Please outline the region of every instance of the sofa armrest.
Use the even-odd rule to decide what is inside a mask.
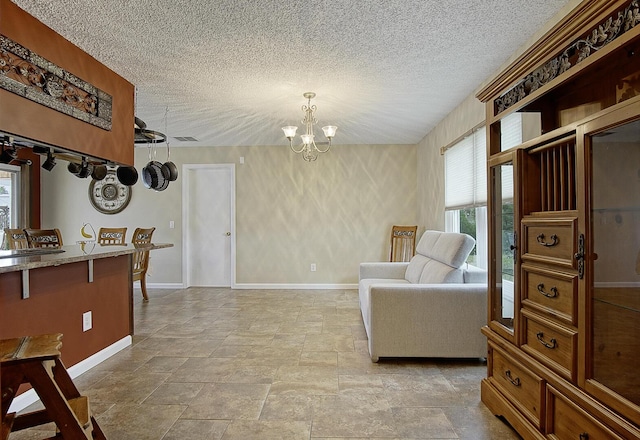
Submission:
[[[368,314],[370,331],[369,335],[369,348],[371,356],[374,361],[379,357],[407,356],[412,357],[486,357],[486,339],[479,330],[486,324],[487,314],[487,284],[472,284],[452,283],[450,284],[371,284],[370,289],[370,299]]]
[[[383,279],[404,279],[406,270],[409,264],[408,262],[370,262],[368,263],[360,263],[359,280],[372,278]]]

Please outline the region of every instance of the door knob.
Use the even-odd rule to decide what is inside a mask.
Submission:
[[[231,232],[228,232],[224,235],[228,236],[231,236]]]

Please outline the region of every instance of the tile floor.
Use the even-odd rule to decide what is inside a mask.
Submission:
[[[233,290],[226,288],[190,288],[182,290],[150,290],[150,303],[141,303],[139,290],[134,291],[135,335],[131,346],[74,380],[81,392],[89,396],[93,411],[108,440],[147,440],[356,439],[520,439],[504,421],[492,415],[480,401],[480,380],[486,375],[486,364],[480,360],[394,359],[372,363],[368,357],[366,336],[360,315],[356,290],[315,290]],[[11,434],[10,440],[44,438],[42,430],[48,426]]]

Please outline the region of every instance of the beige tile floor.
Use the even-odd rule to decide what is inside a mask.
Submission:
[[[150,290],[150,303],[141,303],[139,290],[134,293],[135,333],[133,345],[77,378],[75,382],[82,393],[88,395],[95,415],[109,440],[157,440],[218,439],[225,440],[276,439],[298,440],[309,439],[520,439],[504,421],[492,415],[480,401],[480,380],[486,375],[486,364],[480,360],[395,359],[372,363],[368,357],[366,338],[358,306],[357,292],[353,290],[233,290],[226,288],[190,288],[182,290]],[[11,434],[10,440],[43,438],[45,427]]]

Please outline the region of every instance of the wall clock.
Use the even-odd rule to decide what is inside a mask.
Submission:
[[[131,187],[121,184],[117,178],[115,170],[108,170],[106,177],[101,180],[92,180],[89,186],[89,198],[93,207],[98,211],[105,214],[113,214],[118,213],[125,209],[129,203],[131,198]]]

